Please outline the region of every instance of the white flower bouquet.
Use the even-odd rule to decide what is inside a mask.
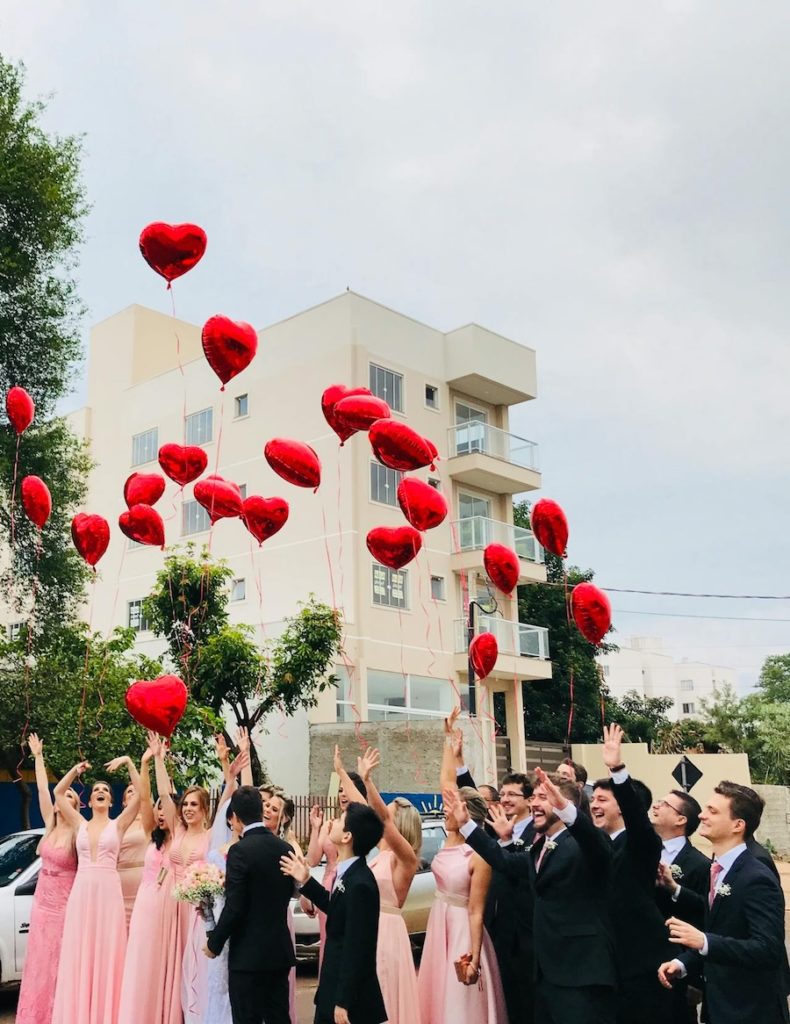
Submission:
[[[174,887],[173,896],[176,900],[194,905],[205,921],[209,930],[216,926],[213,914],[214,903],[217,896],[223,895],[225,878],[224,872],[217,867],[205,861],[194,863],[186,872],[183,880]]]

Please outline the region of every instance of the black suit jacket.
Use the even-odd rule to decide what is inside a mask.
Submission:
[[[388,1019],[377,977],[376,958],[380,902],[379,891],[374,875],[361,856],[342,876],[342,888],[337,883],[331,895],[312,878],[302,887],[302,894],[327,915],[325,944],[319,982],[315,1002],[320,1015],[333,1020],[335,1005],[345,1008],[353,1024],[380,1024]]]
[[[293,893],[293,881],[280,871],[280,858],[291,851],[291,847],[263,826],[252,830],[229,848],[227,860],[225,890],[225,905],[215,928],[208,935],[207,944],[212,953],[219,955],[226,941],[230,940],[228,966],[231,971],[270,971],[287,969],[295,964],[295,955],[287,919],[287,909]]]
[[[766,848],[759,843],[756,839],[752,838],[746,841],[747,849],[755,858],[766,866],[772,873],[778,882],[780,880],[780,876],[773,858]]]
[[[629,778],[623,782],[614,784],[614,790],[627,829],[611,841],[613,852],[611,879],[611,910],[616,939],[617,964],[619,976],[625,978],[654,973],[658,965],[668,958],[671,952],[665,920],[655,903],[656,880],[662,844],[653,828]]]
[[[747,851],[740,855],[727,873],[725,881],[729,891],[727,895],[719,893],[706,913],[705,930],[708,940],[708,954],[705,958],[697,951],[685,951],[679,957],[691,975],[702,973],[705,980],[703,1019],[718,1024],[777,1024],[788,1021],[787,999],[784,990],[785,947],[784,942],[784,897],[781,889],[768,869]]]
[[[532,883],[535,900],[533,924],[535,967],[536,977],[544,976],[550,984],[568,987],[615,986],[616,978],[614,940],[608,906],[609,885],[612,860],[611,841],[584,815],[578,812],[575,824],[556,836],[554,848],[546,851],[538,873],[535,866],[546,839],[542,837],[534,844],[527,857],[499,845],[477,827],[466,842],[496,870],[517,878],[526,876]]]
[[[656,887],[656,902],[663,918],[678,917],[701,929],[704,925],[705,912],[709,888],[711,860],[687,841],[672,863],[676,870],[673,874],[681,888],[681,898],[685,890],[692,898],[673,901],[670,893],[663,887]]]

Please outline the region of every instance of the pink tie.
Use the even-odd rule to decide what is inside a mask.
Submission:
[[[544,842],[537,859],[535,867],[536,873],[540,871],[543,859],[546,852],[546,844],[547,840],[544,838]]]
[[[722,873],[723,869],[720,863],[714,862],[711,867],[710,874],[709,907],[712,907],[715,898],[716,890],[716,884],[720,874]]]

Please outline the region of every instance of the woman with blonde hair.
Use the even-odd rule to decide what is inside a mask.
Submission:
[[[357,790],[352,779],[345,770],[337,746],[335,756],[335,769],[351,799],[368,804],[384,823],[384,832],[378,846],[379,853],[369,864],[378,885],[380,897],[380,911],[377,950],[377,974],[389,1021],[393,1024],[420,1024],[420,1006],[415,969],[407,927],[401,913],[413,879],[420,865],[420,853],[422,845],[422,827],[419,813],[407,799],[397,796],[388,806],[384,803],[371,777],[371,772],[380,764],[379,751],[369,747],[357,762],[359,775],[366,789],[367,801]]]
[[[42,862],[30,917],[30,932],[16,1015],[19,1024],[50,1024],[67,903],[75,878],[77,866],[74,829],[61,815],[50,794],[42,742],[35,733],[30,733],[28,742],[34,761],[40,811],[46,829],[37,850]],[[74,789],[68,789],[66,797],[78,813],[80,808],[79,798]]]

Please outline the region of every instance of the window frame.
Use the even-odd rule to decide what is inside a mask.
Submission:
[[[249,404],[250,406],[249,397],[249,392],[246,392],[234,397],[234,411],[233,420],[239,420],[247,418],[250,416]],[[238,404],[243,398],[246,402],[246,411],[242,413],[237,412]]]
[[[229,599],[229,603],[241,603],[247,600],[246,577],[240,577],[232,579],[231,583],[231,590]],[[236,588],[240,583],[243,589],[243,593],[241,597],[235,597]]]
[[[134,630],[136,633],[151,632],[151,625],[145,616],[143,608],[143,599],[132,599],[127,601],[127,628]],[[132,625],[132,611],[134,605],[139,611],[138,626]]]
[[[373,607],[393,611],[410,612],[409,570],[405,569],[395,570],[376,561],[371,560],[371,602]],[[387,592],[391,594],[393,573],[403,578],[402,588],[404,596],[403,604],[380,601],[376,599],[376,582],[375,578],[377,571],[385,574],[386,581],[385,588]]]
[[[158,425],[132,435],[132,447],[131,460],[130,464],[132,468],[149,464],[156,461],[158,457],[159,446],[158,439]],[[135,442],[139,439],[147,435],[153,435],[153,453],[150,458],[135,461]]]
[[[211,521],[208,513],[195,498],[183,501],[182,508],[181,536],[193,536],[200,533],[209,532],[211,528]],[[186,520],[188,512],[194,507],[200,510],[197,514],[200,521],[201,516],[205,516],[206,525],[193,530],[186,530]]]
[[[424,382],[424,404],[425,408],[434,412],[441,412],[440,390],[439,386],[430,382]],[[428,388],[432,389],[435,395],[435,404],[430,404],[428,400]]]
[[[369,502],[392,508],[398,508],[397,491],[400,483],[404,476],[403,472],[386,467],[376,459],[370,459],[369,486]],[[396,479],[392,502],[384,501],[374,496],[373,491],[374,468],[377,475],[385,481],[383,485],[380,484],[379,491],[383,487],[386,493],[387,487],[386,481],[389,479],[389,474],[394,474]]]
[[[185,445],[198,446],[202,446],[212,444],[214,440],[213,425],[214,427],[213,406],[209,406],[185,415],[184,428]],[[201,417],[208,413],[209,415],[210,435],[207,437],[201,437],[199,429],[197,432],[198,436],[194,437],[190,437],[190,427],[192,423],[199,423],[198,417]]]
[[[369,389],[373,395],[387,402],[392,412],[402,415],[406,415],[405,388],[405,379],[404,374],[371,361],[369,364]],[[380,394],[375,386],[374,371],[379,371],[383,374],[391,374],[393,378],[393,392],[396,378],[400,381],[400,407],[395,406],[386,394]],[[386,393],[386,386],[384,390]]]

